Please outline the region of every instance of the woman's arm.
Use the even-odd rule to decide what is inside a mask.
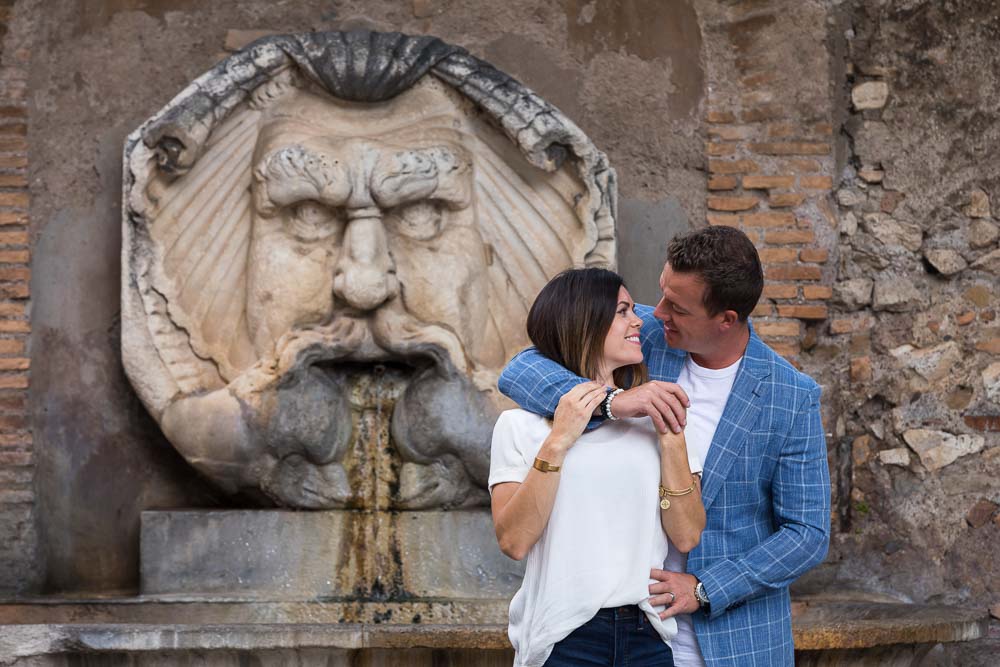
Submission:
[[[691,474],[684,433],[669,433],[659,435],[661,478],[661,486],[671,491],[682,491],[694,486],[694,491],[685,495],[668,495],[669,509],[661,509],[660,514],[662,528],[679,551],[687,554],[699,544],[701,534],[706,524],[705,510],[701,500],[700,477]]]
[[[522,560],[541,536],[548,523],[558,488],[561,471],[544,472],[532,467],[523,482],[504,482],[493,487],[491,505],[495,531],[501,551],[514,560]],[[587,382],[572,389],[561,398],[555,412],[552,430],[539,449],[537,457],[552,466],[561,467],[567,453],[582,433],[595,408],[605,397],[604,385],[594,382]]]

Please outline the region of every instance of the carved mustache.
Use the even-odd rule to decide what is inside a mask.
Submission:
[[[397,297],[368,317],[337,315],[327,324],[293,330],[283,335],[276,343],[277,373],[280,377],[290,371],[327,361],[343,360],[376,361],[393,357],[405,359],[414,358],[429,358],[441,373],[447,376],[468,374],[471,365],[457,333],[445,326],[427,323],[409,314]]]

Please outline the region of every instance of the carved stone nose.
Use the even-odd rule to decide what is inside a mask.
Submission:
[[[353,209],[348,212],[349,219],[345,232],[341,254],[336,269],[333,286],[335,294],[353,307],[363,310],[373,310],[398,293],[398,283],[395,273],[395,267],[389,253],[380,211],[372,206],[360,209]]]

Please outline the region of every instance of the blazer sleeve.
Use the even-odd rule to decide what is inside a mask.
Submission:
[[[830,531],[830,486],[826,447],[820,413],[820,388],[814,385],[797,409],[790,431],[782,447],[772,483],[773,516],[778,528],[772,535],[741,557],[720,560],[697,574],[705,587],[711,606],[711,618],[715,618],[744,600],[767,589],[783,588],[824,559],[828,550]]]
[[[575,386],[588,380],[576,375],[554,361],[543,355],[533,347],[529,347],[516,355],[503,370],[498,381],[499,390],[525,410],[543,416],[552,417],[561,397]],[[603,419],[597,417],[590,422],[589,428],[599,424]]]
[[[503,370],[498,381],[498,386],[501,392],[525,410],[546,417],[552,417],[561,397],[575,386],[588,380],[576,375],[542,354],[535,347],[529,347],[516,355]],[[641,338],[644,354],[647,360],[656,352],[661,355],[666,346],[661,328],[653,316],[653,308],[637,303],[636,312],[644,321]],[[657,380],[664,374],[659,364],[649,364],[650,377]],[[591,429],[603,423],[603,417],[596,417],[589,422],[587,429]]]

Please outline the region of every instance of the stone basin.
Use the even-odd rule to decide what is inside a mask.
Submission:
[[[409,603],[335,602],[235,602],[138,598],[83,600],[33,600],[0,604],[0,664],[25,666],[76,665],[84,655],[88,666],[115,665],[273,665],[406,665],[414,667],[438,665],[510,665],[512,657],[505,631],[505,603],[476,600]],[[985,611],[952,607],[814,599],[799,600],[794,603],[793,618],[797,665],[916,665],[937,643],[974,640],[987,635],[988,617]],[[346,618],[363,619],[363,622],[342,622]]]

